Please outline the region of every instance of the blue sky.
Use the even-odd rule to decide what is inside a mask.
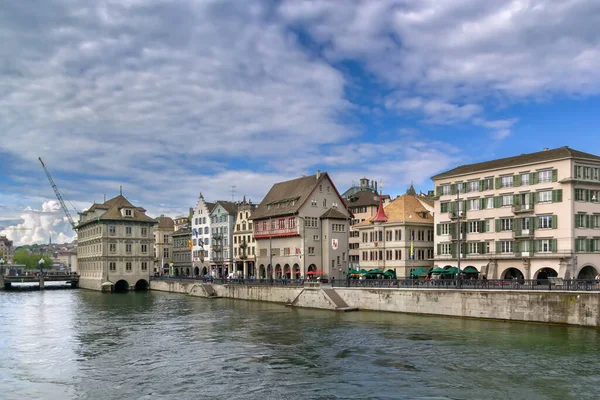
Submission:
[[[598,128],[600,103],[600,3],[593,1],[409,1],[349,0],[345,1],[111,0],[47,0],[32,7],[25,1],[3,3],[0,7],[0,113],[0,232],[21,243],[69,240],[73,237],[36,157],[42,156],[63,193],[79,210],[118,193],[121,184],[128,199],[146,208],[150,215],[181,215],[194,204],[200,191],[210,200],[231,199],[231,185],[236,185],[236,196],[259,201],[274,182],[327,170],[341,191],[363,176],[383,182],[386,193],[402,194],[411,182],[424,191],[431,189],[430,175],[463,164],[566,145],[600,155]]]

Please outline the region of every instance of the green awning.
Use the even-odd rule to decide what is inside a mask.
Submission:
[[[452,267],[445,269],[443,273],[448,274],[456,274],[458,273],[458,269],[455,267]]]
[[[358,270],[349,270],[348,273],[350,275],[356,274],[360,274],[360,271]]]
[[[382,274],[383,272],[381,270],[377,269],[373,269],[368,271],[369,274]]]
[[[464,269],[463,268],[463,272],[469,274],[471,273],[478,274],[479,272],[475,267],[469,266]]]
[[[385,271],[383,275],[387,277],[396,277],[396,273],[395,271],[390,269],[390,270]]]
[[[418,268],[412,271],[411,270],[411,275],[414,276],[418,276],[427,275],[429,272],[423,268]]]
[[[367,270],[363,269],[362,268],[359,272],[359,274],[367,274],[368,272]]]
[[[431,271],[432,273],[437,275],[438,274],[447,273],[445,272],[447,271],[442,268],[438,267],[436,268]]]

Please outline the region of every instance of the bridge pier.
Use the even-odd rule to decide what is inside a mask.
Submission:
[[[41,275],[39,277],[39,288],[40,290],[44,290],[44,286],[45,282],[44,277],[45,276]]]

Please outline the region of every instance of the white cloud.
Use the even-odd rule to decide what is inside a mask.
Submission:
[[[44,202],[41,206],[41,210],[27,209],[22,212],[21,217],[22,222],[0,230],[0,235],[5,235],[10,239],[14,241],[15,247],[23,244],[44,243],[48,243],[49,239],[52,238],[53,243],[63,243],[70,242],[75,238],[75,234],[63,213],[57,200]]]

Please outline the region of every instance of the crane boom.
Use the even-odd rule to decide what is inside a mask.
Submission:
[[[52,178],[49,172],[41,158],[42,157],[38,157],[39,160],[53,189],[58,200],[73,229],[75,230],[75,224],[71,215],[67,207],[66,206],[62,196],[58,188]]]

